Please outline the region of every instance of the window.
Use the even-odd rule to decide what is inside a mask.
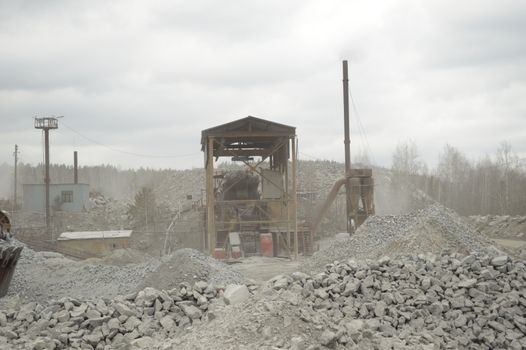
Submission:
[[[69,203],[73,202],[73,191],[62,191],[61,194],[61,199],[62,203]]]

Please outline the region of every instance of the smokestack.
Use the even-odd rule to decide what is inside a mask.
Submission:
[[[74,183],[77,184],[78,182],[78,164],[77,151],[74,151]]]
[[[344,114],[344,130],[345,160],[345,171],[347,180],[346,185],[346,202],[347,224],[347,232],[352,234],[352,228],[350,222],[350,218],[352,210],[351,205],[351,188],[350,181],[351,169],[350,134],[349,109],[349,91],[348,68],[348,64],[347,60],[342,61],[343,79],[343,92]]]

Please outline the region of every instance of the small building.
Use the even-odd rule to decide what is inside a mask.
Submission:
[[[98,257],[110,254],[113,250],[118,249],[129,248],[132,230],[115,230],[111,231],[91,231],[63,232],[57,239],[57,245],[60,252],[71,255],[81,257],[86,257],[93,256]]]
[[[50,184],[50,206],[53,210],[58,211],[77,212],[89,210],[90,203],[89,200],[89,194],[90,188],[89,184],[79,183],[68,183],[66,184]],[[24,210],[45,213],[45,184],[23,184],[23,206]]]

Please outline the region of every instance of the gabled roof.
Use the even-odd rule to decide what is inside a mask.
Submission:
[[[247,136],[245,137],[258,136],[291,136],[295,135],[295,127],[290,126],[259,118],[251,116],[249,116],[231,122],[213,127],[202,131],[201,145],[205,146],[207,136],[232,137]]]
[[[114,230],[112,231],[85,231],[69,232],[65,232],[61,233],[57,240],[75,240],[96,239],[100,239],[123,238],[128,238],[132,235],[132,230]]]

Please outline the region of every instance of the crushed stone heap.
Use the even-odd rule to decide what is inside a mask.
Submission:
[[[502,253],[492,246],[490,241],[480,235],[476,230],[453,211],[437,203],[433,203],[423,208],[404,215],[372,216],[365,221],[349,239],[333,241],[330,246],[317,252],[303,264],[302,269],[307,272],[320,271],[326,264],[351,257],[357,259],[376,259],[386,255],[391,257],[418,252],[426,252],[439,253],[445,249],[466,254],[474,252],[493,255]]]
[[[58,253],[52,252],[37,252],[26,246],[23,250],[14,274],[12,282],[8,292],[10,296],[19,296],[24,300],[44,302],[51,299],[65,297],[83,298],[88,297],[114,297],[119,294],[125,294],[136,290],[137,286],[148,275],[156,269],[159,264],[159,259],[151,259],[145,262],[123,266],[116,266],[99,263],[95,260],[85,261],[76,261],[69,259]]]
[[[504,238],[526,240],[526,216],[493,215],[479,216],[470,216],[469,218],[478,231],[488,236],[495,238]]]
[[[204,280],[213,284],[240,284],[244,283],[244,277],[238,272],[233,270],[226,264],[196,250],[188,248],[184,248],[176,251],[170,255],[163,257],[160,265],[152,272],[146,276],[145,280],[139,285],[139,289],[151,286],[160,289],[170,289],[182,282],[193,283],[199,280]]]
[[[34,302],[12,306],[0,311],[0,349],[68,349],[72,348],[91,349],[127,349],[132,348],[149,349],[153,339],[163,339],[184,332],[185,328],[199,324],[215,317],[212,303],[220,299],[229,302],[241,302],[249,296],[249,288],[243,285],[215,286],[199,280],[193,286],[183,282],[176,288],[166,291],[147,288],[141,291],[113,299],[97,298],[86,300],[71,298],[63,298],[45,305]]]
[[[315,339],[303,339],[301,348],[307,348],[308,344],[321,345],[331,348],[354,348],[409,349],[526,349],[526,272],[525,261],[513,261],[507,256],[496,257],[469,255],[464,257],[459,254],[437,256],[432,254],[394,258],[385,257],[376,261],[362,262],[348,260],[327,265],[325,271],[312,276],[301,272],[276,277],[269,282],[271,287],[292,304],[300,305],[297,315],[303,322],[316,324],[321,331]]]
[[[159,289],[171,289],[176,287],[182,282],[192,283],[202,280],[216,284],[243,284],[244,280],[241,274],[233,270],[229,266],[195,250],[186,248],[178,250],[161,258],[148,257],[137,254],[131,250],[116,252],[110,256],[102,259],[90,259],[83,261],[74,261],[54,252],[36,252],[26,246],[22,252],[7,296],[20,296],[23,300],[43,302],[52,299],[59,299],[63,297],[83,298],[94,297],[103,297],[110,298],[144,289],[148,287]],[[133,259],[137,263],[130,263]]]

